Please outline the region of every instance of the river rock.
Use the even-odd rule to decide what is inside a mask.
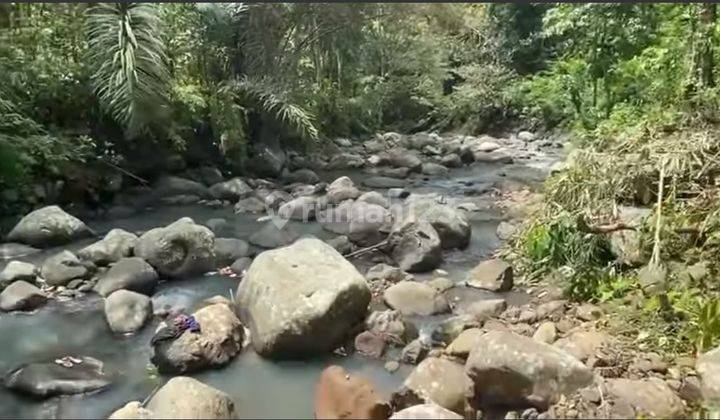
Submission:
[[[225,200],[236,201],[240,199],[246,198],[252,194],[253,194],[253,189],[244,181],[240,178],[236,177],[227,181],[221,182],[213,185],[210,189],[212,196],[218,199]]]
[[[399,311],[404,315],[421,315],[425,316],[449,312],[450,308],[448,303],[444,296],[431,287],[423,283],[412,281],[402,281],[391,286],[384,292],[383,299],[388,306]]]
[[[472,316],[478,320],[485,320],[497,317],[504,312],[507,307],[507,303],[504,299],[500,298],[498,299],[483,299],[472,303],[463,309],[462,312]]]
[[[466,280],[466,284],[471,287],[479,288],[497,292],[502,292],[511,290],[513,286],[513,271],[512,266],[500,259],[491,259],[482,262],[469,272]]]
[[[392,420],[400,420],[423,419],[431,420],[432,419],[445,419],[460,420],[464,418],[464,417],[456,413],[446,409],[434,403],[429,403],[427,404],[421,404],[412,406],[395,412],[390,418]]]
[[[456,153],[449,153],[441,158],[440,162],[443,166],[451,168],[457,168],[462,167],[463,163],[461,157]]]
[[[39,271],[36,266],[30,263],[19,261],[10,261],[0,274],[0,289],[16,281],[21,280],[30,282],[34,282]]]
[[[86,278],[91,274],[87,266],[83,265],[76,255],[71,252],[66,250],[59,253],[45,260],[41,268],[41,275],[48,285],[55,286],[60,286],[65,285],[73,279]]]
[[[641,241],[641,232],[638,230],[630,230],[626,229],[612,232],[609,234],[611,251],[620,263],[633,267],[637,267],[642,265],[648,260],[644,253]],[[651,213],[651,209],[643,208],[622,206],[618,208],[618,222],[631,226],[640,226],[643,222]]]
[[[123,289],[129,290],[147,295],[151,295],[154,291],[158,283],[158,275],[152,266],[140,257],[131,257],[122,259],[113,265],[99,280],[93,289],[104,298],[108,296],[115,291]]]
[[[144,259],[154,267],[161,275],[174,278],[199,275],[212,270],[215,262],[214,247],[215,236],[207,227],[196,224],[190,217],[185,217],[165,227],[152,229],[141,236],[138,241],[135,248],[135,255]]]
[[[473,317],[469,315],[458,315],[445,319],[434,327],[431,334],[432,341],[436,343],[442,343],[445,345],[449,344],[453,341],[464,331],[468,329],[481,327],[481,323]]]
[[[362,202],[366,202],[366,203],[378,205],[385,208],[390,208],[390,201],[384,196],[378,192],[374,191],[370,191],[363,194],[358,197],[357,201]]]
[[[420,338],[416,338],[404,347],[401,352],[401,360],[402,362],[414,365],[417,364],[425,358],[428,354],[430,349],[426,342]]]
[[[241,323],[231,308],[225,303],[215,303],[198,310],[193,314],[200,326],[200,333],[185,331],[177,339],[160,341],[156,342],[153,348],[152,362],[156,365],[160,373],[179,373],[192,372],[209,368],[214,368],[225,365],[239,353],[242,347],[244,331]]]
[[[351,179],[346,175],[335,180],[328,186],[326,195],[328,204],[338,204],[343,201],[350,199],[355,199],[360,196],[360,192]]]
[[[327,169],[332,170],[339,170],[355,168],[360,168],[364,166],[364,159],[360,155],[352,153],[342,153],[332,156],[327,166]]]
[[[379,154],[380,160],[379,164],[395,167],[402,167],[407,168],[412,172],[420,172],[422,167],[422,162],[418,156],[404,148],[394,148],[386,152],[382,152]]]
[[[414,339],[418,336],[418,332],[413,324],[405,320],[401,312],[396,310],[386,310],[382,311],[375,311],[370,314],[365,322],[367,330],[381,337],[387,342],[394,345],[404,345]]]
[[[78,251],[78,257],[82,259],[92,261],[95,265],[102,266],[116,262],[122,258],[132,256],[135,245],[138,239],[136,235],[121,229],[113,229],[101,240]]]
[[[473,385],[464,370],[463,365],[447,359],[431,357],[422,361],[404,382],[400,390],[392,395],[393,406],[400,409],[419,404],[433,402],[447,409],[459,414],[464,414],[469,406],[468,401],[472,397]]]
[[[268,222],[259,230],[249,237],[249,242],[252,244],[263,248],[270,249],[288,245],[297,240],[301,236],[298,232],[290,226],[285,225],[284,219],[275,219]]]
[[[720,347],[717,347],[703,354],[698,358],[695,366],[701,380],[701,388],[703,396],[707,402],[716,406],[720,404]]]
[[[347,235],[351,242],[364,247],[374,245],[385,239],[392,223],[392,217],[389,211],[380,205],[358,201],[353,203],[350,209],[348,230]]]
[[[398,267],[394,267],[384,263],[380,263],[372,267],[366,272],[365,277],[369,282],[380,280],[386,280],[390,282],[395,283],[405,280],[411,280],[412,276]]]
[[[285,203],[280,206],[278,212],[278,216],[285,219],[290,219],[308,222],[314,220],[319,205],[316,197],[310,196],[300,196]]]
[[[340,235],[334,238],[328,239],[325,242],[336,250],[343,255],[349,254],[352,250],[352,245],[347,236],[343,235]]]
[[[285,358],[293,358],[332,351],[348,333],[350,328],[364,319],[371,296],[370,291],[363,276],[333,248],[316,238],[304,238],[287,247],[261,253],[256,257],[241,284],[237,293],[242,318],[252,331],[252,343],[256,351],[263,356]]]
[[[446,176],[449,172],[448,168],[440,164],[429,162],[422,164],[421,172],[425,175],[436,176]]]
[[[146,409],[153,413],[154,418],[163,419],[236,419],[235,405],[231,398],[225,393],[190,377],[179,376],[171,379],[157,391],[148,402]]]
[[[162,176],[157,182],[155,186],[155,193],[158,197],[163,198],[177,196],[193,196],[201,198],[210,198],[211,196],[210,190],[204,185],[198,182],[175,176]]]
[[[557,332],[555,324],[553,322],[547,321],[539,325],[532,338],[536,341],[543,343],[549,344],[553,344],[557,337]]]
[[[112,413],[108,418],[110,420],[133,420],[138,419],[145,420],[154,418],[154,413],[153,413],[142,406],[141,402],[137,401],[131,401],[124,406]]]
[[[213,185],[222,182],[224,178],[223,177],[222,173],[218,168],[210,166],[200,166],[196,171],[197,176],[201,182],[207,185]]]
[[[370,331],[363,331],[355,337],[354,344],[356,352],[364,356],[375,358],[381,358],[385,352],[387,345],[387,341],[381,336]]]
[[[117,290],[108,296],[104,305],[104,309],[106,320],[111,330],[116,333],[131,333],[140,330],[153,314],[152,302],[150,298],[142,294],[126,290]]]
[[[71,215],[65,212],[59,206],[47,206],[34,211],[24,216],[10,232],[7,237],[7,241],[17,242],[40,248],[44,248],[66,244],[75,240],[91,236],[92,232],[82,221]]]
[[[4,378],[4,385],[17,392],[39,398],[47,398],[57,395],[64,395],[77,394],[94,391],[105,388],[111,384],[110,380],[103,369],[103,363],[96,359],[89,357],[79,357],[81,363],[69,368],[57,364],[52,361],[46,362],[40,362],[24,364],[8,373]]]
[[[330,366],[321,373],[316,389],[314,407],[315,418],[320,419],[373,419],[378,420],[387,419],[390,413],[390,405],[380,397],[371,382],[359,376],[353,375],[347,372],[341,366]]]
[[[288,172],[284,173],[282,177],[285,182],[290,183],[295,183],[314,184],[320,181],[319,177],[312,169],[303,168],[292,172]]]
[[[535,134],[529,131],[521,131],[517,134],[517,138],[522,141],[526,142],[530,142],[534,141],[536,137]]]
[[[249,165],[251,170],[260,177],[267,177],[274,178],[280,176],[285,165],[287,158],[284,152],[278,149],[273,149],[265,145],[260,145],[255,147],[254,153],[251,159],[249,159]]]
[[[437,232],[430,223],[411,214],[393,227],[388,240],[393,258],[403,270],[410,272],[417,272],[430,271],[438,267],[442,261],[442,251],[440,238]]]
[[[245,240],[234,238],[215,238],[215,251],[216,265],[220,267],[224,267],[229,265],[240,258],[247,257],[251,255],[250,245]]]
[[[466,359],[471,351],[478,345],[480,337],[484,336],[484,331],[478,328],[471,328],[463,331],[445,348],[445,353],[452,356]]]
[[[249,198],[242,199],[237,202],[234,207],[234,213],[264,213],[266,210],[266,206],[263,201],[256,197],[247,197]]]
[[[242,274],[248,269],[252,262],[252,259],[248,257],[242,257],[233,262],[230,266],[231,270],[235,273],[238,274]]]
[[[433,200],[424,197],[419,199],[409,201],[408,206],[408,211],[419,219],[423,219],[429,222],[436,231],[440,239],[441,245],[443,249],[451,249],[455,248],[464,249],[469,245],[472,229],[470,224],[464,213],[447,205],[442,205]]]
[[[559,394],[568,394],[589,385],[593,379],[592,371],[571,355],[552,346],[534,341],[530,338],[503,331],[491,331],[482,336],[474,350],[470,351],[465,370],[474,383],[474,407],[479,408],[496,406],[520,408],[531,407],[544,411],[559,398]]]
[[[5,288],[0,295],[0,310],[4,311],[25,310],[32,310],[44,304],[47,300],[45,293],[35,286],[22,280],[17,280]]]
[[[614,399],[628,403],[634,411],[633,417],[637,418],[647,416],[655,418],[680,418],[684,411],[684,406],[681,399],[672,391],[664,381],[658,378],[651,378],[639,380],[635,380],[623,378],[615,378],[611,379],[607,379],[605,383],[609,395]]]
[[[362,184],[370,188],[386,189],[397,188],[402,188],[406,186],[407,182],[401,179],[394,178],[381,176],[373,176],[367,177],[362,180]]]
[[[603,332],[591,330],[589,331],[575,331],[568,336],[560,339],[555,342],[553,345],[572,355],[579,360],[584,361],[594,354],[604,343],[608,342],[609,338],[608,335]]]

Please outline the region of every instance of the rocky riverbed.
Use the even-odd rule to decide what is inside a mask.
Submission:
[[[58,207],[43,207],[23,217],[0,247],[0,333],[4,343],[0,366],[5,373],[0,399],[4,417],[213,418],[243,417],[400,418],[475,418],[479,410],[486,416],[559,417],[677,417],[700,398],[701,388],[713,390],[712,374],[718,365],[711,353],[696,368],[694,360],[665,360],[605,331],[603,308],[567,301],[556,284],[525,285],[513,266],[495,255],[505,239],[510,238],[537,196],[534,191],[561,160],[559,142],[521,131],[502,138],[386,133],[360,143],[341,138],[312,156],[265,150],[252,165],[263,178],[225,178],[216,168],[195,168],[162,177],[150,187],[124,193],[103,219],[76,218]],[[179,312],[194,316],[200,329],[150,344],[156,331],[170,325]]]

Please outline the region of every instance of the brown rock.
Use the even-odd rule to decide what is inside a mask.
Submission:
[[[316,390],[314,408],[315,406],[315,418],[322,419],[388,419],[390,412],[390,406],[380,398],[372,384],[367,380],[361,377],[352,375],[339,366],[331,366],[322,371]]]
[[[622,378],[606,380],[607,386],[609,394],[615,399],[626,402],[634,409],[634,416],[648,416],[664,418],[676,418],[682,415],[684,408],[681,400],[666,384],[663,380],[656,378],[652,378],[640,380],[634,380]]]
[[[364,331],[357,335],[354,342],[356,351],[365,356],[376,358],[380,358],[384,354],[387,344],[387,342],[381,336],[369,331]]]

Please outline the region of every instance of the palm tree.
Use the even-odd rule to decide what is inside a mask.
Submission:
[[[144,132],[166,111],[170,76],[164,42],[161,37],[162,29],[159,10],[155,4],[139,3],[99,3],[89,9],[87,19],[89,43],[89,51],[88,62],[92,70],[92,83],[102,109],[125,128],[126,137],[132,138]]]

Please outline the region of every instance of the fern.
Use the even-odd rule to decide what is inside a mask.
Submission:
[[[93,86],[102,108],[119,123],[125,127],[127,136],[131,138],[142,132],[156,119],[167,103],[170,76],[164,42],[161,37],[161,25],[157,6],[153,4],[135,3],[99,3],[89,10],[87,19],[89,43],[89,53],[88,60],[93,71],[92,76]]]
[[[277,92],[269,83],[264,80],[260,80],[245,78],[228,83],[227,86],[246,100],[256,105],[258,111],[270,115],[283,124],[292,130],[304,140],[315,142],[319,141],[319,132],[316,126],[315,116],[301,107],[291,102],[282,94]]]

